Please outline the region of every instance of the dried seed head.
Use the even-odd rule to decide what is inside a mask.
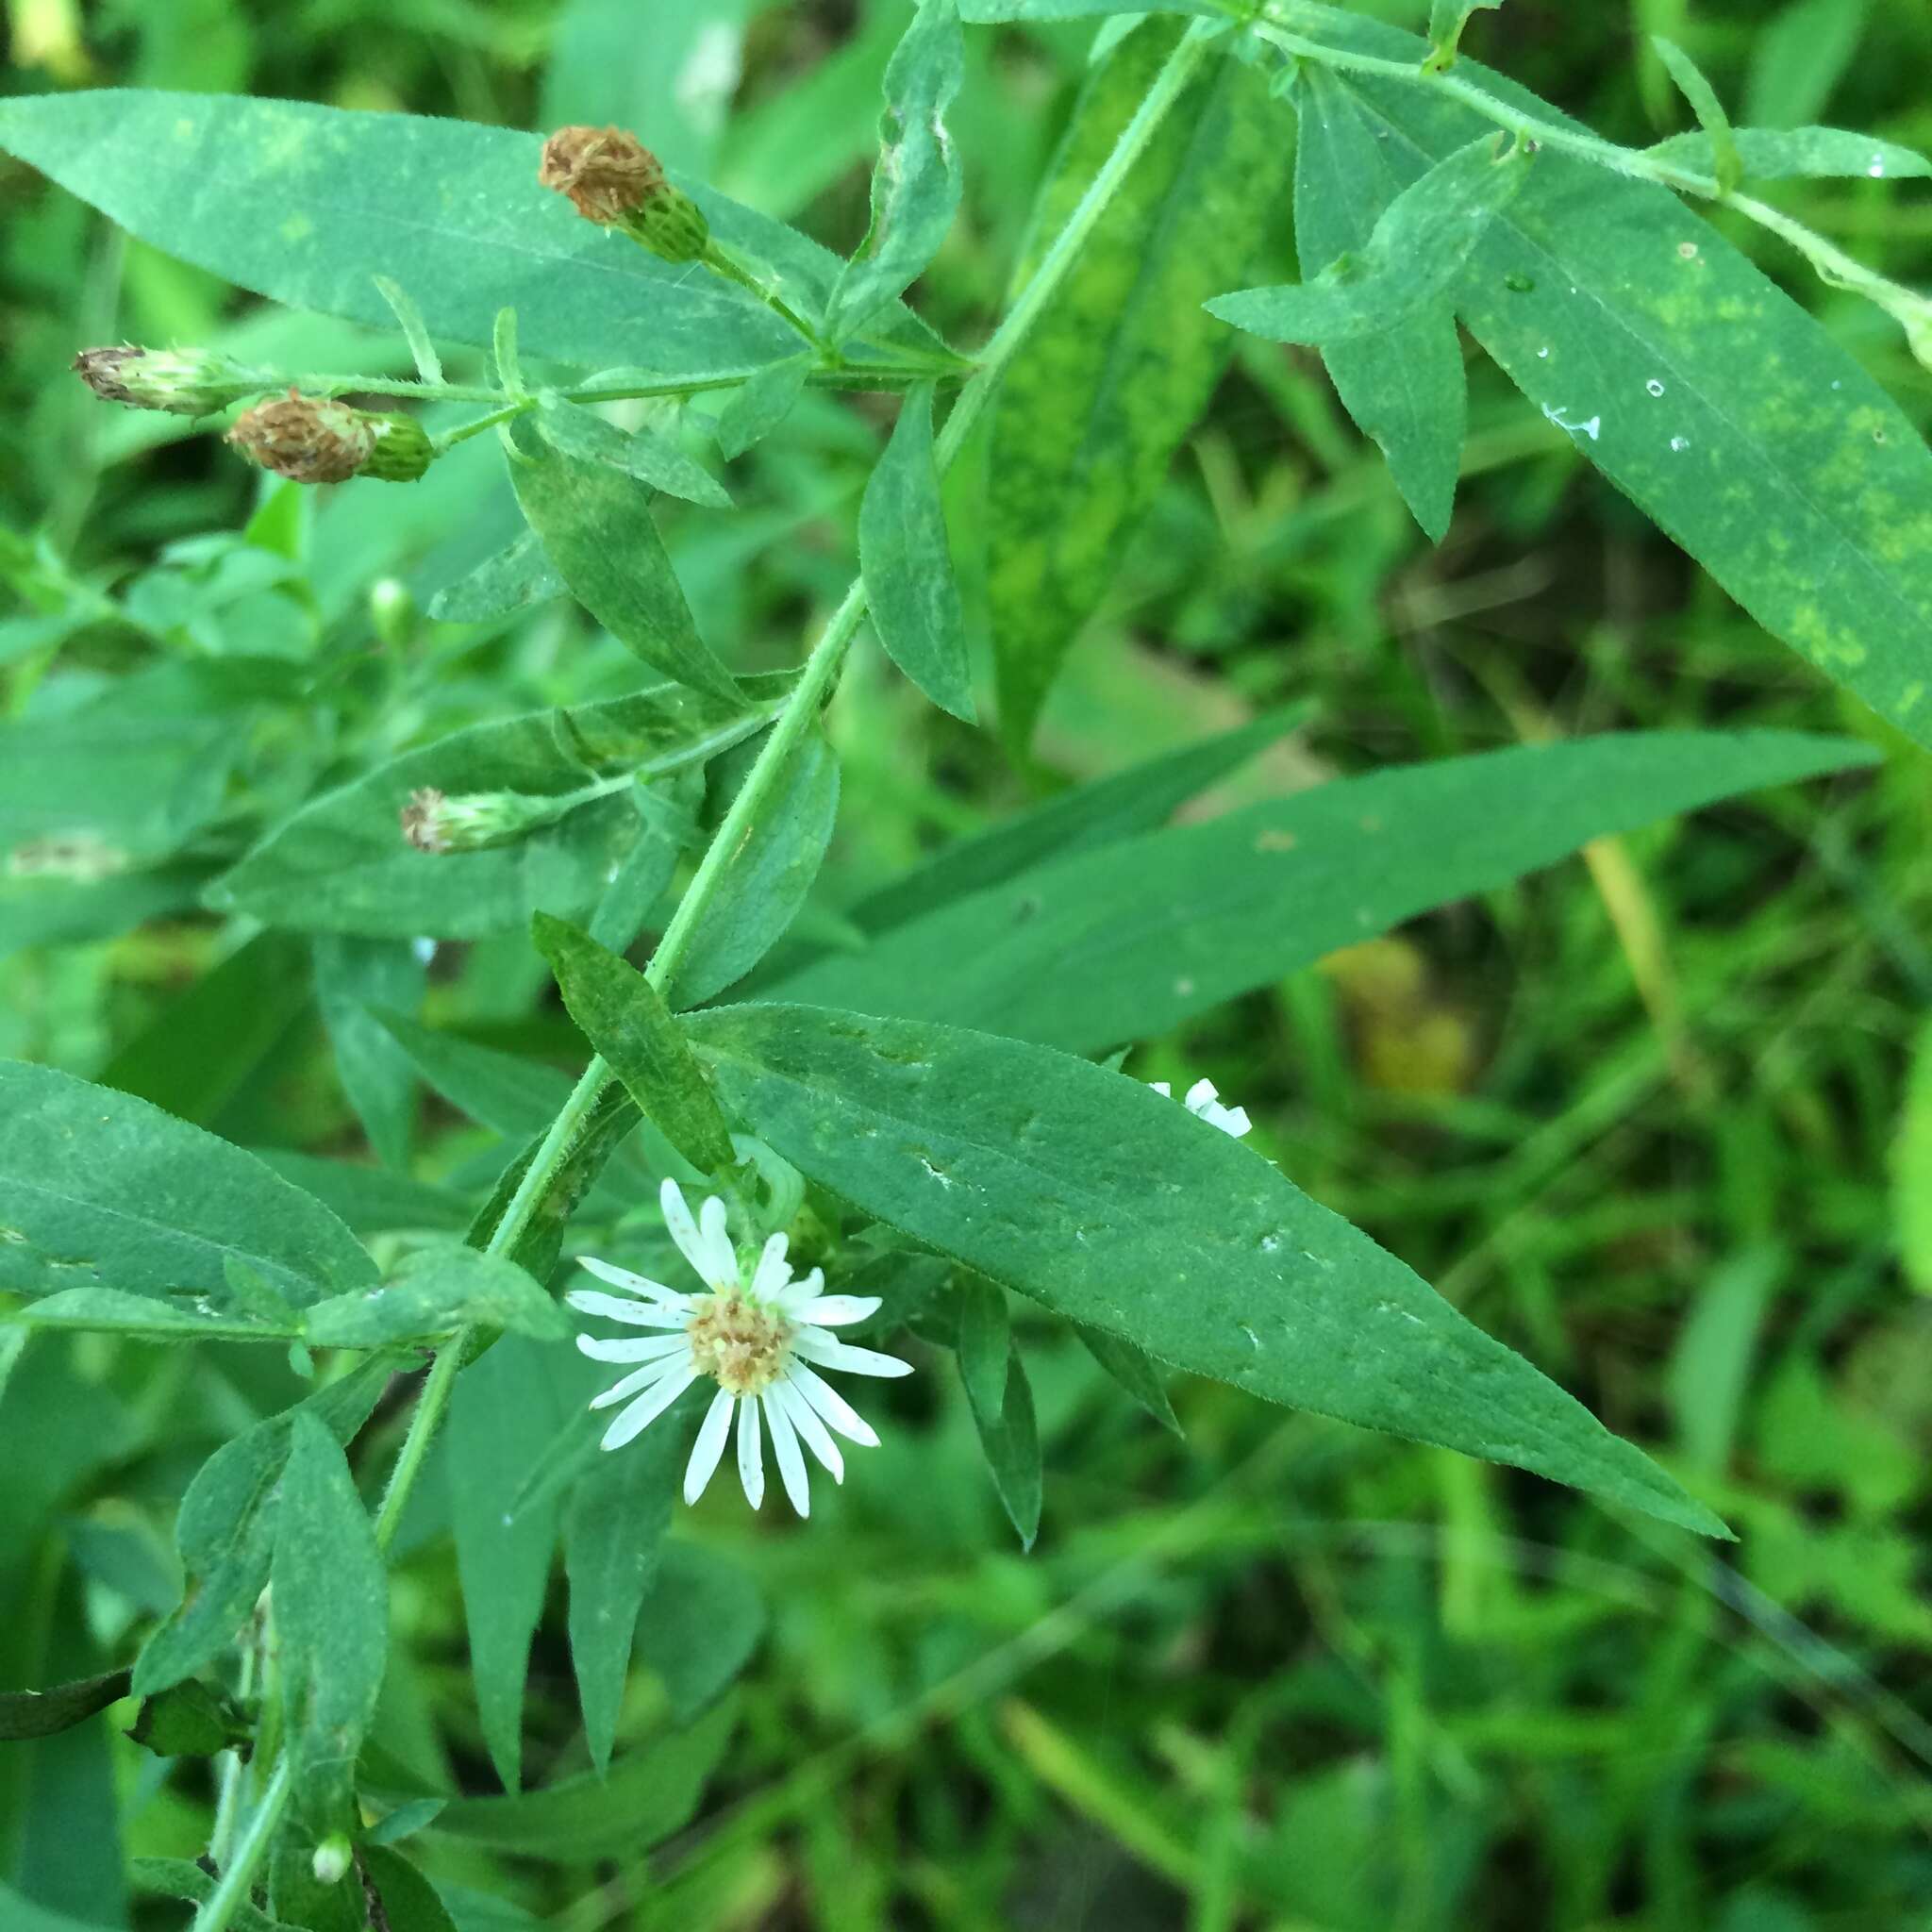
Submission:
[[[72,366],[98,397],[124,405],[193,416],[207,414],[265,387],[264,376],[221,355],[203,350],[158,351],[133,345],[85,349],[77,354]]]
[[[288,395],[258,405],[242,415],[228,431],[225,440],[257,465],[300,483],[333,483],[347,480],[367,465],[377,440],[375,420],[339,402],[303,397],[291,388]]]
[[[620,227],[658,258],[680,264],[702,257],[709,242],[708,222],[693,201],[669,183],[657,158],[631,134],[616,127],[572,126],[556,131],[545,143],[540,167],[540,183],[565,194],[580,215],[602,225]]]
[[[658,159],[631,134],[614,126],[600,129],[578,125],[558,129],[544,142],[540,166],[540,184],[565,194],[580,215],[602,225],[619,225],[668,189]]]
[[[508,843],[563,816],[581,801],[575,795],[552,797],[506,791],[449,795],[433,787],[414,790],[398,813],[404,840],[417,850],[435,855],[481,849]]]

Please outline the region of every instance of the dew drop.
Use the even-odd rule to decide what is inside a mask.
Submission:
[[[1549,346],[1545,345],[1537,349],[1537,356],[1539,359],[1547,359],[1550,354]]]
[[[1673,452],[1680,453],[1689,448],[1689,440],[1679,435],[1671,437],[1669,446]]]
[[[1660,380],[1654,377],[1645,382],[1646,391],[1652,397],[1661,397],[1665,392],[1665,384]]]
[[[1875,178],[1882,177],[1885,173],[1885,163],[1882,156],[1874,155],[1870,162],[1866,171],[1869,176]]]

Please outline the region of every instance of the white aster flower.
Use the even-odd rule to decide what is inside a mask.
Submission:
[[[1244,1108],[1238,1107],[1230,1108],[1220,1104],[1217,1090],[1210,1080],[1203,1078],[1191,1087],[1184,1098],[1184,1104],[1192,1114],[1235,1138],[1241,1138],[1249,1132],[1252,1124]],[[1166,1097],[1172,1097],[1171,1086],[1166,1080],[1148,1083],[1154,1091]]]
[[[757,1509],[764,1494],[763,1431],[768,1430],[786,1493],[800,1517],[808,1515],[808,1486],[800,1440],[841,1483],[844,1466],[832,1431],[864,1446],[877,1446],[877,1435],[816,1371],[821,1368],[876,1376],[907,1375],[912,1365],[895,1357],[840,1341],[829,1330],[866,1318],[880,1305],[877,1298],[825,1294],[820,1269],[794,1282],[782,1232],[767,1240],[747,1285],[726,1227],[726,1205],[716,1196],[705,1199],[695,1221],[677,1185],[667,1178],[659,1191],[663,1216],[675,1242],[706,1285],[703,1292],[683,1293],[589,1257],[579,1257],[582,1267],[629,1298],[578,1290],[565,1297],[573,1307],[635,1327],[670,1331],[649,1339],[612,1341],[578,1336],[579,1350],[595,1359],[640,1365],[595,1398],[592,1408],[627,1402],[601,1441],[606,1451],[621,1448],[673,1406],[692,1383],[705,1376],[718,1384],[687,1465],[683,1492],[687,1504],[697,1502],[721,1460],[736,1410],[737,1462],[746,1499]]]

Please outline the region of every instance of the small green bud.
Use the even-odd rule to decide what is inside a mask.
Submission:
[[[690,262],[704,256],[710,242],[708,218],[690,197],[667,185],[661,193],[622,224],[624,230],[659,258],[675,263]]]
[[[483,849],[508,843],[559,818],[584,801],[580,794],[547,797],[507,791],[448,795],[433,787],[415,790],[400,810],[399,821],[405,841],[421,852],[437,855]]]
[[[406,585],[396,578],[386,575],[373,583],[368,593],[368,608],[372,625],[382,643],[390,649],[402,649],[408,641],[415,628],[417,613],[415,601]]]
[[[158,351],[133,345],[84,349],[71,365],[99,398],[133,407],[194,416],[208,414],[268,386],[266,376],[217,353],[204,350]]]
[[[336,1886],[349,1874],[354,1861],[353,1848],[348,1837],[336,1832],[317,1844],[311,1859],[311,1872],[316,1883],[325,1886]]]
[[[421,478],[436,455],[428,435],[414,418],[395,412],[368,418],[375,427],[375,447],[359,473],[381,480],[408,482]]]

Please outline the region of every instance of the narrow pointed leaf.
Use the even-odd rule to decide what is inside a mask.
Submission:
[[[1860,133],[1826,126],[1808,126],[1787,129],[1740,127],[1732,131],[1744,178],[1755,180],[1841,176],[1897,179],[1932,177],[1932,160],[1913,149]],[[1701,131],[1674,136],[1655,144],[1647,152],[1654,158],[1715,179],[1715,147],[1711,135]]]
[[[464,575],[437,591],[427,606],[430,617],[447,622],[488,622],[564,592],[563,581],[550,565],[534,531],[525,530],[508,547],[481,562]]]
[[[944,1019],[1092,1052],[1161,1031],[1433,907],[1498,886],[1572,853],[1589,841],[1748,790],[1870,763],[1870,749],[1856,742],[1784,732],[1617,734],[1381,771],[1246,808],[1204,824],[1173,827],[1045,864],[893,928],[862,953],[823,957],[777,984],[778,996],[867,1011]]]
[[[1042,1503],[1043,1474],[1035,1411],[1029,1384],[1017,1344],[1009,1343],[997,1359],[999,1401],[988,1406],[974,1378],[965,1378],[970,1406],[999,1500],[1024,1548],[1030,1549],[1037,1538]]]
[[[1084,1324],[1074,1324],[1079,1339],[1106,1373],[1151,1416],[1177,1437],[1183,1433],[1173,1407],[1160,1369],[1144,1351],[1108,1332]]]
[[[735,679],[702,639],[652,518],[649,488],[623,471],[567,453],[529,434],[515,443],[509,472],[519,504],[551,564],[574,596],[608,632],[646,663],[674,681],[728,701],[741,695]]]
[[[732,500],[724,488],[679,446],[674,436],[651,422],[628,432],[581,405],[553,393],[542,394],[534,421],[543,440],[564,455],[614,469],[656,490],[708,508],[730,508]]]
[[[1330,261],[1312,281],[1241,291],[1208,300],[1208,310],[1229,324],[1271,340],[1325,346],[1378,334],[1444,297],[1493,215],[1515,196],[1533,163],[1526,154],[1511,149],[1507,135],[1481,136],[1439,163],[1398,194],[1382,212],[1365,244]]]
[[[565,1340],[571,1327],[560,1307],[529,1274],[508,1260],[453,1242],[419,1250],[404,1257],[382,1286],[317,1305],[304,1318],[304,1338],[313,1345],[364,1349],[443,1336],[470,1324],[552,1341]]]
[[[1004,1291],[997,1284],[969,1275],[959,1283],[958,1342],[957,1351],[960,1374],[977,1416],[985,1422],[998,1422],[1008,1383],[1010,1326]]]
[[[1684,49],[1662,35],[1652,34],[1651,43],[1675,85],[1690,107],[1710,147],[1712,172],[1720,193],[1729,193],[1740,185],[1744,168],[1729,118],[1714,88]]]
[[[971,724],[974,719],[963,612],[948,543],[931,432],[932,387],[922,385],[906,395],[888,446],[868,481],[859,515],[859,553],[867,604],[882,644],[899,667],[934,704]]]
[[[808,1176],[874,1216],[1072,1319],[1119,1336],[1168,1363],[1230,1382],[1264,1398],[1524,1468],[1708,1535],[1723,1526],[1657,1468],[1523,1359],[1467,1322],[1392,1255],[1299,1191],[1267,1161],[1134,1080],[1054,1050],[929,1024],[773,1005],[729,1008],[691,1017],[690,1032],[724,1094],[759,1135]]]
[[[388,1584],[372,1523],[356,1491],[341,1447],[319,1419],[300,1412],[293,1419],[272,1568],[275,1623],[297,1804],[315,1829],[325,1832],[355,1827],[354,1774],[363,1734],[374,1717],[388,1654]]]
[[[729,1131],[709,1088],[668,1007],[645,976],[575,927],[540,915],[533,928],[535,943],[551,964],[566,1007],[595,1050],[608,1061],[641,1108],[687,1159],[706,1172],[720,1172],[733,1164]]]
[[[735,391],[717,418],[715,432],[720,450],[726,459],[732,461],[774,431],[790,413],[806,388],[812,366],[811,357],[799,356],[773,364],[758,372]]]
[[[872,179],[870,229],[858,252],[841,275],[828,308],[825,331],[836,342],[866,326],[883,307],[901,294],[932,259],[951,225],[961,193],[961,167],[943,116],[963,82],[963,39],[954,0],[923,0],[888,66],[884,79],[885,108],[881,123],[881,151]]]
[[[840,766],[822,732],[814,727],[805,731],[789,753],[774,798],[749,830],[747,841],[720,887],[673,982],[664,989],[666,1002],[678,1011],[710,998],[746,974],[787,930],[805,900],[829,843],[837,815]]]

